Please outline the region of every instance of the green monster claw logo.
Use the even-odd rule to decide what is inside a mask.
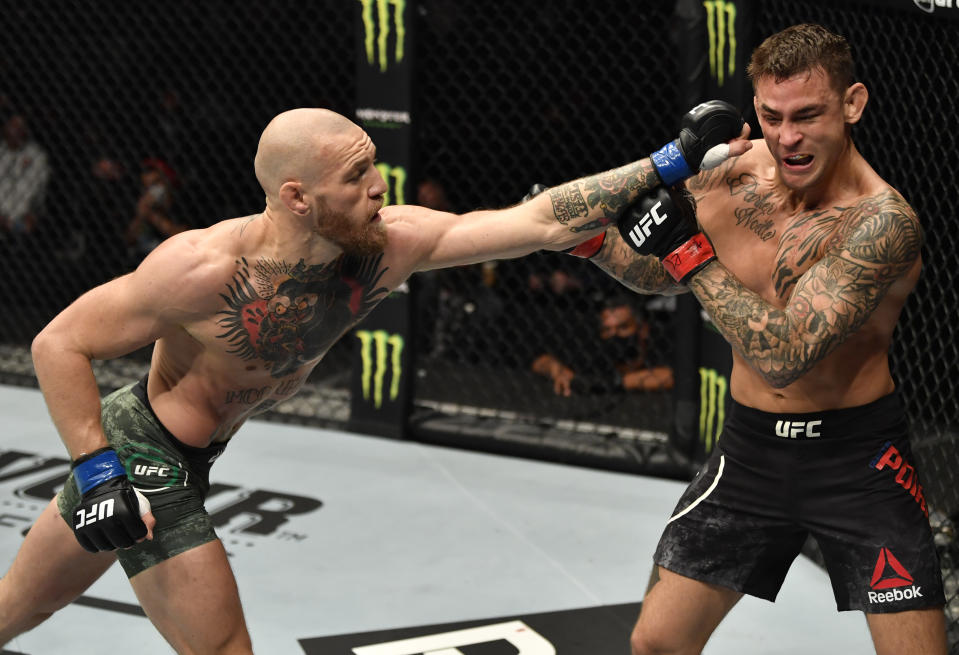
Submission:
[[[719,86],[723,86],[727,77],[732,78],[735,73],[736,52],[737,44],[735,29],[737,10],[735,3],[722,0],[705,0],[703,4],[707,13],[707,27],[709,39],[709,61],[711,74]],[[724,60],[728,44],[728,59]]]
[[[396,33],[393,56],[396,63],[400,62],[404,59],[405,29],[405,14],[406,4],[405,0],[358,0],[362,6],[362,17],[364,28],[364,42],[368,63],[372,66],[379,65],[380,72],[386,72],[390,63],[389,56],[388,42],[391,31],[390,12],[390,6],[394,7],[392,25]]]
[[[384,206],[393,204],[397,205],[401,205],[405,204],[405,194],[404,190],[406,185],[407,173],[404,167],[395,167],[383,162],[377,162],[376,167],[382,176],[387,183],[388,189],[384,197]]]
[[[701,382],[700,395],[701,402],[699,431],[701,440],[704,444],[706,453],[710,453],[720,437],[725,418],[725,402],[728,385],[726,377],[714,369],[701,367],[699,370]]]
[[[383,330],[368,331],[359,330],[355,333],[361,344],[362,375],[361,382],[364,400],[370,401],[371,387],[374,407],[379,410],[383,402],[383,384],[388,369],[392,372],[389,391],[389,401],[395,401],[399,395],[399,387],[402,375],[402,353],[405,343],[403,337],[398,334],[391,334]],[[387,360],[388,354],[392,354],[388,364]]]

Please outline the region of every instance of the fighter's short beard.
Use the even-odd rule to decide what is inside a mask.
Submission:
[[[347,215],[335,212],[323,206],[318,229],[320,235],[338,245],[346,254],[361,257],[369,256],[382,253],[387,243],[387,234],[384,223],[380,220],[357,225]]]

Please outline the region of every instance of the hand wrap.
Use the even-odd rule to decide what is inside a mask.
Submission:
[[[679,137],[652,154],[650,158],[664,184],[670,186],[696,174],[701,170],[707,170],[716,167],[728,158],[729,154],[728,142],[741,134],[744,121],[738,110],[732,104],[719,100],[712,100],[698,105],[683,116]]]

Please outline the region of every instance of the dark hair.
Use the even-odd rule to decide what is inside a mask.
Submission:
[[[769,76],[780,82],[794,75],[819,68],[827,74],[831,84],[841,95],[855,80],[854,64],[850,47],[846,39],[817,24],[798,24],[785,29],[765,39],[753,52],[746,71],[754,87],[759,79]]]

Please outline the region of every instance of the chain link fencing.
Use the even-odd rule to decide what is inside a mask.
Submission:
[[[164,232],[136,220],[138,205],[159,194],[175,227],[196,227],[261,210],[263,196],[251,172],[258,134],[272,115],[293,106],[324,106],[351,116],[356,96],[354,3],[331,0],[179,3],[80,3],[61,1],[3,4],[0,110],[5,123],[20,115],[46,157],[50,177],[39,195],[31,196],[25,180],[4,188],[25,196],[29,210],[0,233],[0,275],[9,309],[0,315],[0,381],[32,383],[29,340],[53,315],[86,290],[131,269]],[[519,1],[507,3],[422,1],[416,4],[414,108],[417,202],[459,211],[517,203],[534,181],[550,185],[637,159],[672,137],[682,111],[677,64],[669,57],[672,2],[602,3]],[[644,341],[629,354],[652,368],[670,365],[673,354],[673,302],[669,298],[626,296],[591,264],[556,253],[417,275],[413,435],[485,448],[508,443],[509,450],[616,466],[619,461],[649,472],[668,454],[672,400],[667,379],[658,390],[625,393],[615,361],[623,356],[599,339],[604,306],[623,301],[641,326]],[[864,156],[914,205],[926,229],[925,272],[898,328],[893,358],[895,376],[903,390],[946,579],[952,644],[959,642],[955,525],[959,517],[959,491],[955,477],[959,416],[956,362],[957,252],[951,229],[959,209],[953,171],[959,170],[959,149],[948,123],[957,113],[956,22],[867,4],[768,0],[758,4],[757,29],[762,36],[802,20],[818,21],[848,36],[872,97],[855,139]],[[269,413],[275,419],[343,426],[348,416],[352,339],[336,345],[300,395]],[[140,375],[148,364],[149,350],[112,363],[97,363],[100,383],[110,389]],[[551,377],[535,372],[536,362],[550,353],[573,369],[572,398],[557,394]]]

